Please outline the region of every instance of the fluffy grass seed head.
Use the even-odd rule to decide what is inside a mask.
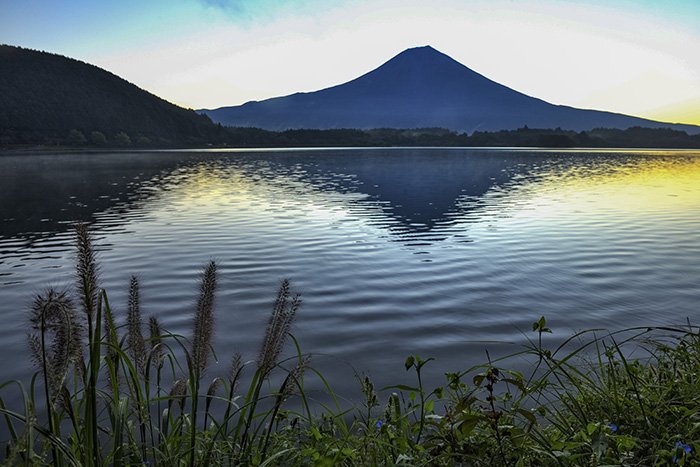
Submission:
[[[98,280],[98,270],[95,251],[93,245],[93,240],[86,224],[81,223],[76,225],[77,261],[76,269],[77,275],[79,296],[84,313],[85,312],[89,325],[92,326],[93,317],[97,305],[97,301],[99,293]]]
[[[139,290],[139,282],[136,276],[131,276],[129,290],[127,321],[127,340],[129,353],[136,366],[137,370],[143,374],[145,370],[145,343],[142,331],[143,324],[141,316]]]
[[[32,330],[28,337],[28,342],[33,362],[44,374],[49,391],[54,400],[58,396],[71,364],[80,370],[82,361],[82,339],[83,329],[77,316],[73,302],[66,292],[59,292],[52,288],[48,288],[44,293],[38,295],[35,299],[30,310],[30,322]]]
[[[215,262],[211,261],[205,268],[201,275],[199,295],[196,310],[194,317],[194,326],[192,344],[192,351],[193,363],[197,372],[201,375],[206,370],[213,335],[214,309],[214,298],[217,280],[216,273],[217,268]]]
[[[301,303],[301,297],[297,294],[290,298],[290,285],[289,280],[285,279],[280,286],[266,330],[263,342],[258,358],[258,368],[261,370],[263,375],[267,375],[275,366],[282,351],[288,334],[297,311]]]

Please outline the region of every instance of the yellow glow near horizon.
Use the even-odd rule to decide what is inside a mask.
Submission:
[[[601,159],[600,163],[573,164],[571,169],[563,169],[566,165],[555,164],[549,172],[545,167],[535,171],[542,176],[530,180],[528,174],[511,185],[495,187],[480,199],[478,227],[470,224],[469,229],[489,229],[494,225],[531,226],[532,220],[566,226],[584,219],[593,220],[600,229],[623,218],[635,222],[661,222],[670,217],[694,222],[700,209],[700,156],[697,151],[671,151],[673,158],[636,156],[622,164],[617,158],[610,164]],[[245,229],[247,216],[265,214],[270,216],[286,211],[285,200],[294,199],[292,208],[307,221],[335,222],[356,217],[358,210],[348,209],[349,194],[339,196],[314,186],[313,182],[301,180],[291,173],[277,177],[258,178],[254,173],[229,168],[199,164],[174,177],[171,190],[163,192],[172,204],[181,206],[179,220],[199,217],[204,212],[209,217],[225,216],[234,211],[239,220],[237,228]],[[567,151],[559,157],[575,157],[576,151]],[[664,151],[639,151],[652,155],[663,155]],[[361,187],[353,198],[365,199]],[[500,198],[494,203],[488,202],[491,195]],[[620,154],[630,153],[620,150]]]
[[[692,157],[685,161],[641,158],[628,166],[601,167],[601,173],[588,173],[577,167],[574,171],[555,174],[533,183],[518,188],[519,192],[511,195],[527,199],[527,210],[516,210],[506,222],[519,222],[523,219],[537,218],[566,223],[570,218],[580,218],[584,212],[586,216],[597,216],[602,227],[608,218],[616,219],[622,216],[644,219],[660,216],[664,217],[676,213],[693,217],[700,208],[700,192],[695,188],[700,182],[700,158]]]
[[[214,108],[300,92],[313,91],[346,82],[366,73],[407,48],[429,44],[489,78],[521,92],[557,104],[610,111],[676,122],[700,123],[700,53],[700,3],[696,0],[652,1],[648,0],[443,0],[258,0],[249,3],[239,0],[150,0],[146,2],[90,2],[83,0],[48,2],[40,0],[5,0],[0,3],[0,42],[59,53],[100,66],[167,100],[189,108]]]
[[[547,1],[530,1],[516,9],[511,2],[476,0],[464,3],[456,0],[439,0],[429,5],[387,0],[372,2],[365,0],[306,16],[285,16],[249,25],[221,24],[178,37],[178,41],[157,41],[135,50],[86,58],[177,104],[193,108],[214,108],[298,92],[311,91],[345,82],[374,68],[406,48],[429,44],[495,81],[552,103],[611,111],[664,120],[700,124],[700,116],[686,103],[700,101],[700,54],[678,53],[682,51],[700,50],[700,34],[648,15],[636,14],[609,7]]]
[[[663,121],[682,122],[700,125],[700,98],[698,98],[665,106],[661,108],[649,111],[649,117]]]

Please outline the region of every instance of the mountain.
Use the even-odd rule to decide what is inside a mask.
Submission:
[[[145,91],[109,72],[92,65],[58,55],[6,45],[0,45],[0,144],[45,143],[62,140],[73,130],[77,130],[83,138],[90,138],[92,132],[101,132],[105,137],[105,144],[115,141],[124,143],[124,139],[114,140],[116,134],[124,132],[132,141],[149,141],[157,145],[182,144],[194,145],[214,140],[223,130],[206,116],[179,107]]]
[[[603,111],[585,110],[552,104],[516,91],[493,81],[485,77],[429,46],[405,50],[378,68],[349,82],[314,92],[296,94],[210,110],[204,108],[200,112],[225,125],[241,127],[256,127],[271,130],[310,128],[318,129],[349,128],[365,129],[376,128],[414,128],[439,127],[461,132],[508,130],[527,126],[531,128],[559,128],[579,131],[602,127],[620,129],[636,126],[652,128],[669,128],[700,134],[700,126],[665,123]]]

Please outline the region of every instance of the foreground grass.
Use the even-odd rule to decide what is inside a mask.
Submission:
[[[228,375],[209,375],[217,266],[210,262],[202,272],[192,334],[189,338],[164,332],[155,318],[148,319],[148,338],[140,307],[138,279],[131,278],[126,324],[118,328],[105,292],[99,288],[98,270],[89,233],[84,226],[77,227],[77,287],[71,294],[50,289],[38,295],[30,312],[32,333],[27,337],[37,371],[27,386],[15,381],[1,385],[0,409],[8,439],[2,457],[10,465],[376,465],[467,465],[500,466],[577,465],[697,465],[700,434],[700,335],[695,327],[627,329],[613,334],[595,330],[578,333],[554,348],[545,348],[542,337],[550,331],[543,317],[533,324],[533,341],[520,352],[459,372],[447,373],[444,386],[426,389],[421,378],[425,366],[436,363],[416,355],[407,357],[404,368],[414,375],[415,384],[376,389],[369,377],[358,378],[358,390],[365,396],[363,405],[345,408],[288,332],[301,302],[285,280],[280,287],[257,359],[246,363],[235,354]],[[331,404],[311,400],[304,390],[304,376],[321,379]],[[527,375],[508,369],[525,362],[531,370]],[[280,359],[285,345],[296,350],[293,358]],[[7,407],[5,400],[22,400],[21,407]]]

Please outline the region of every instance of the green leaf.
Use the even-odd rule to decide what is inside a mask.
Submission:
[[[472,404],[477,401],[477,398],[473,396],[470,397],[462,399],[456,404],[455,408],[457,411],[461,411],[471,407]]]
[[[511,378],[503,378],[501,381],[508,383],[509,383],[515,386],[522,392],[526,392],[526,389],[524,385],[522,380],[515,379]]]
[[[426,364],[429,362],[434,360],[435,359],[431,357],[425,360],[424,360],[417,356],[417,362],[418,362],[416,366],[419,370]]]
[[[394,386],[390,386],[381,388],[382,391],[390,389],[397,389],[403,391],[419,392],[419,388],[405,385],[392,385]]]
[[[591,422],[587,425],[586,430],[588,435],[592,435],[598,428],[599,427],[597,423]]]
[[[415,360],[413,356],[410,356],[406,358],[405,363],[405,367],[407,371],[414,365]]]
[[[460,432],[463,436],[468,436],[474,429],[478,424],[481,419],[480,415],[472,414],[464,414],[461,418],[458,428]]]
[[[536,424],[536,418],[533,413],[528,410],[520,408],[516,410],[516,411],[528,420],[528,422],[532,425]]]

